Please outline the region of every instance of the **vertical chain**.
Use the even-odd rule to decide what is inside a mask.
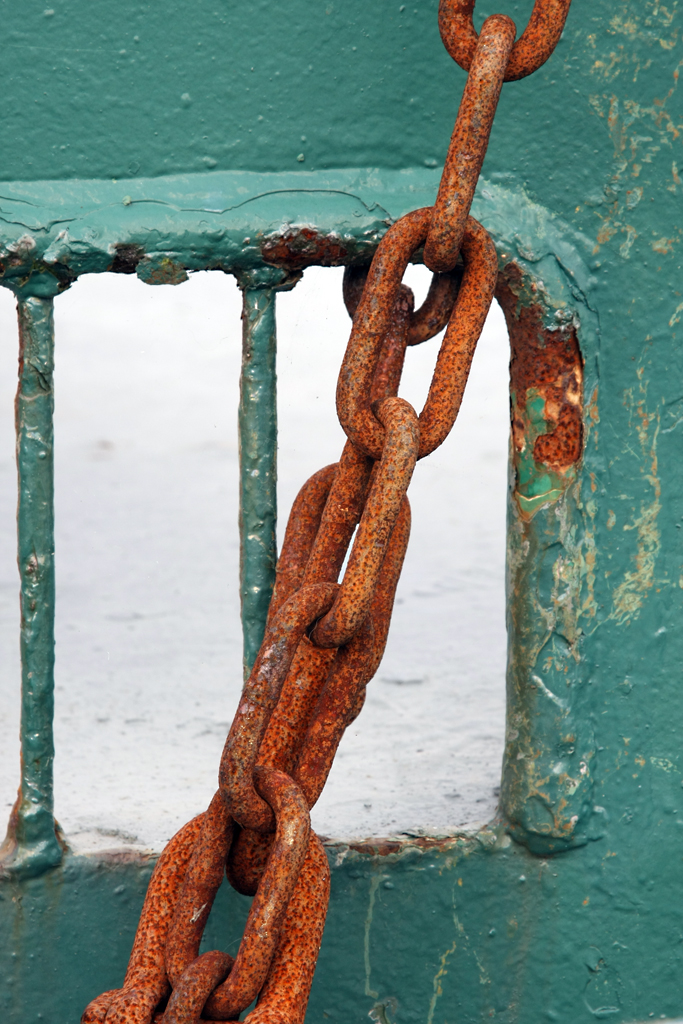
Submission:
[[[406,493],[416,462],[444,442],[457,417],[475,348],[491,303],[498,273],[493,240],[469,212],[503,82],[525,76],[548,59],[561,33],[571,0],[537,0],[526,33],[515,43],[515,24],[503,14],[487,18],[478,37],[472,23],[474,0],[441,0],[440,29],[448,50],[469,72],[435,205],[406,214],[385,233],[368,271],[347,270],[343,293],[354,322],[338,380],[337,410],[348,439],[338,464],[320,470],[304,485],[292,508],[267,619],[262,606],[255,617],[266,629],[225,744],[217,792],[208,811],[179,832],[162,855],[152,877],[124,987],[97,997],[84,1012],[83,1024],[162,1024],[234,1019],[257,997],[257,1007],[245,1018],[250,1024],[303,1023],[329,897],[329,869],[321,841],[310,830],[309,810],[318,799],[343,732],[362,708],[366,688],[382,657],[410,527],[410,510]],[[198,955],[201,935],[225,867],[234,887],[255,897],[236,960],[217,950]],[[406,349],[445,329],[426,404],[420,414],[397,395]],[[412,293],[401,282],[408,263],[423,245],[425,263],[436,272],[425,305],[414,313]],[[245,301],[246,317],[266,317],[268,298]],[[339,577],[350,543],[351,552],[341,583]],[[261,454],[257,444],[253,453],[255,467]]]

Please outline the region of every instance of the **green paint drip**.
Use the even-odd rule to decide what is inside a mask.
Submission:
[[[22,771],[19,798],[10,829],[7,868],[22,875],[34,875],[58,864],[62,857],[62,849],[56,834],[53,812],[54,618],[55,612],[53,426],[54,395],[53,390],[54,342],[53,299],[30,296],[20,298],[18,304],[20,347],[19,382],[16,404],[17,456],[19,488],[18,517],[18,563],[21,581],[21,634],[22,696],[21,719]]]
[[[243,630],[243,662],[245,679],[249,674],[262,641],[274,581],[277,556],[276,546],[277,424],[276,395],[276,349],[275,294],[272,287],[248,287],[243,290],[243,350],[239,413],[240,493],[240,593]]]

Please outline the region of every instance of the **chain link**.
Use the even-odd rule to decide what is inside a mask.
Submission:
[[[330,878],[325,848],[310,827],[309,810],[319,798],[343,733],[363,707],[366,687],[381,662],[410,529],[410,509],[406,493],[417,460],[434,451],[447,437],[458,414],[474,351],[493,297],[497,275],[497,256],[490,235],[469,213],[503,82],[524,78],[546,62],[560,38],[571,0],[537,0],[527,29],[516,43],[514,22],[503,14],[487,18],[478,36],[472,22],[475,0],[440,0],[439,26],[446,49],[468,74],[435,205],[408,213],[387,230],[368,269],[346,268],[343,297],[354,323],[337,386],[337,413],[348,439],[338,463],[321,469],[304,484],[293,505],[280,558],[263,642],[236,712],[221,759],[218,790],[207,811],[182,828],[163,851],[150,881],[123,987],[97,996],[84,1012],[81,1024],[194,1024],[235,1019],[255,1000],[248,1024],[303,1024],[327,909]],[[235,889],[254,898],[236,959],[216,950],[198,955],[202,934],[224,871]],[[420,414],[397,395],[407,346],[421,344],[446,327],[425,406]],[[434,278],[423,306],[414,312],[412,291],[401,283],[407,266],[421,249]],[[342,583],[337,580],[355,533]]]

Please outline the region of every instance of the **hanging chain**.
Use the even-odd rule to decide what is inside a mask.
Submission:
[[[478,37],[472,22],[475,0],[440,0],[439,27],[446,49],[468,74],[435,205],[411,212],[391,226],[378,246],[369,271],[346,268],[343,297],[354,323],[337,386],[337,413],[348,439],[338,463],[320,470],[304,484],[293,505],[280,558],[263,642],[236,712],[221,759],[218,790],[206,812],[185,825],[165,847],[150,881],[123,987],[100,995],[85,1010],[81,1024],[194,1024],[235,1019],[257,998],[257,1007],[245,1018],[252,1024],[302,1024],[326,916],[330,881],[326,852],[310,826],[310,810],[320,795],[343,733],[363,707],[366,686],[379,666],[385,648],[394,598],[410,532],[410,509],[406,493],[416,461],[442,445],[457,417],[475,349],[494,294],[498,261],[491,237],[469,213],[503,82],[524,78],[548,60],[560,38],[571,0],[537,0],[527,29],[516,43],[514,22],[503,14],[487,18]],[[236,959],[217,950],[198,955],[202,933],[224,872],[237,891],[254,897]],[[407,347],[428,340],[446,327],[425,406],[419,415],[397,394]],[[412,291],[401,283],[408,263],[421,248],[434,277],[423,307],[414,312]],[[341,584],[337,581],[352,537],[353,543]]]

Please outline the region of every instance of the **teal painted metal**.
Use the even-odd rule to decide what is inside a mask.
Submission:
[[[275,294],[272,287],[243,287],[243,343],[239,414],[240,489],[240,592],[242,617],[244,678],[248,676],[262,641],[276,569],[277,460],[276,347]]]
[[[56,291],[54,278],[50,276],[36,287],[33,294],[18,290],[19,340],[19,382],[16,401],[18,488],[18,562],[21,581],[21,655],[22,677],[21,731],[22,759],[20,790],[3,850],[2,867],[22,877],[42,872],[61,863],[62,845],[58,837],[53,814],[54,617],[55,611],[53,410],[54,329],[52,292]]]
[[[679,83],[683,33],[681,5],[644,0],[573,0],[567,27],[553,59],[533,77],[505,87],[474,211],[494,235],[503,271],[515,264],[522,271],[518,313],[540,306],[545,328],[573,322],[583,358],[582,406],[585,447],[582,462],[559,481],[535,458],[511,467],[509,600],[511,633],[508,730],[500,821],[474,837],[444,840],[425,850],[417,840],[376,852],[332,846],[333,899],[308,1020],[423,1022],[631,1021],[680,1016],[683,778],[680,750],[683,587],[683,477],[680,471],[683,372],[680,209],[683,125]],[[43,5],[2,6],[9,45],[2,71],[8,102],[0,160],[3,284],[49,273],[64,285],[84,271],[135,270],[146,281],[174,281],[200,266],[237,272],[258,267],[276,242],[300,251],[303,228],[318,234],[322,262],[365,260],[390,220],[432,199],[464,76],[445,56],[436,32],[436,5],[292,4],[285,8],[203,2],[173,9],[126,2],[104,12],[79,0],[66,2],[46,17]],[[120,978],[142,893],[139,866],[68,857],[64,866],[38,879],[0,884],[3,955],[17,954],[5,1019],[24,1024],[27,1008],[55,1024],[74,1019],[90,996]],[[553,419],[535,394],[522,395],[527,428],[540,437]],[[500,9],[525,22],[532,2],[478,0],[478,17]],[[212,923],[230,942],[241,912],[229,894]],[[119,911],[115,889],[130,879],[136,897]],[[37,63],[37,45],[59,57]],[[46,928],[63,913],[61,931]]]

